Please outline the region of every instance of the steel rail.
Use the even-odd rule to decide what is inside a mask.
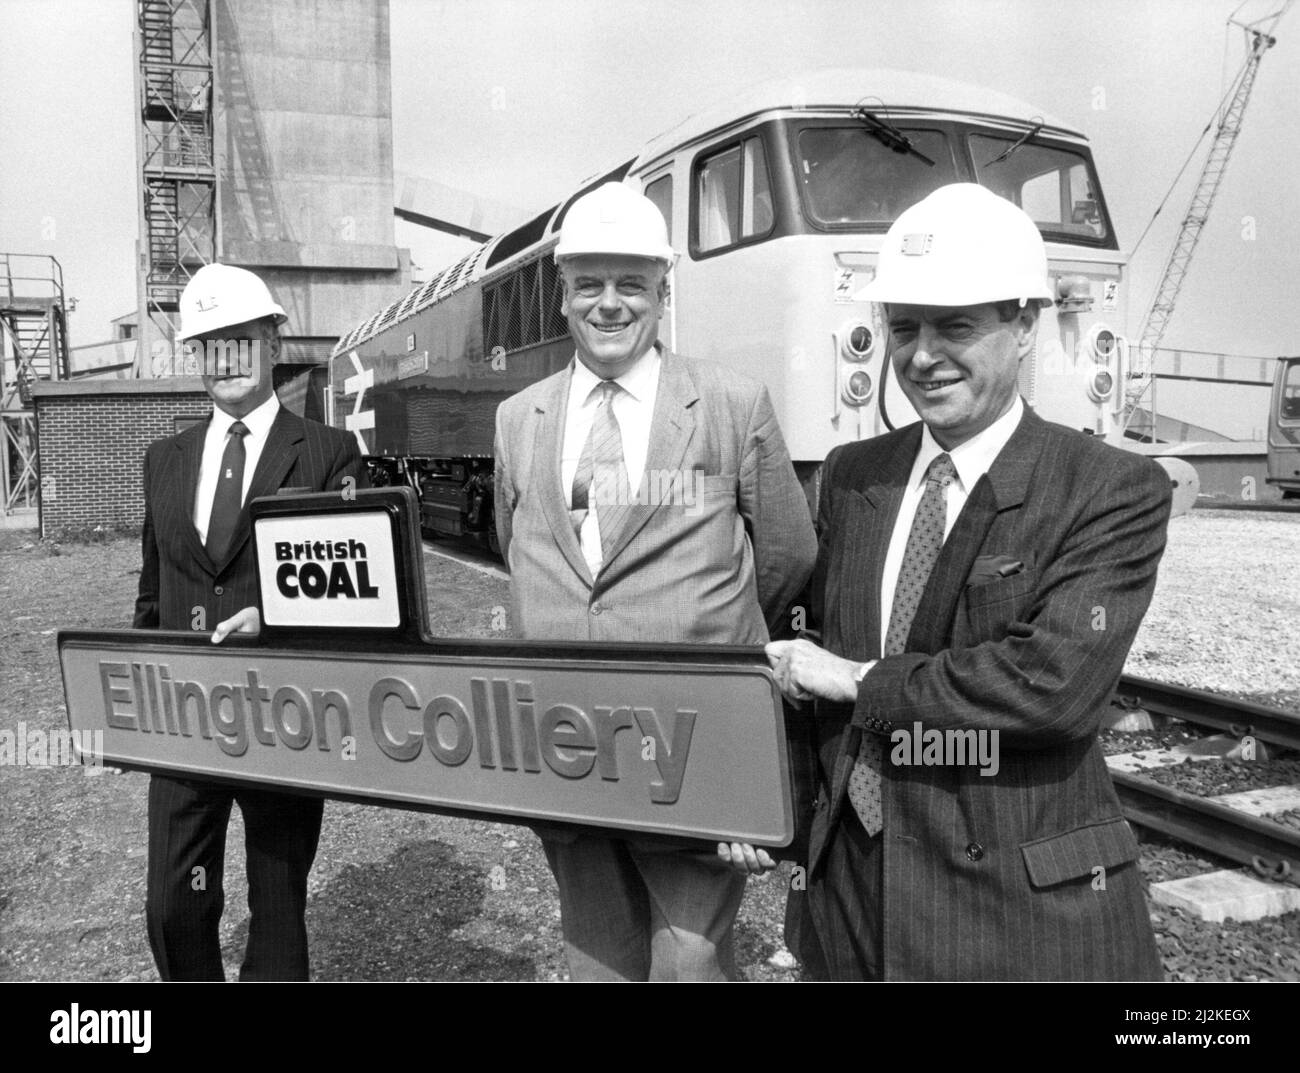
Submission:
[[[1220,730],[1239,738],[1251,735],[1263,741],[1300,751],[1300,714],[1209,692],[1128,675],[1123,675],[1114,695],[1124,707],[1140,707],[1149,712]]]
[[[1211,500],[1203,500],[1194,504],[1194,508],[1200,510],[1212,510],[1287,514],[1300,512],[1300,502],[1289,500],[1250,501],[1232,500],[1217,501]]]
[[[1300,831],[1232,809],[1221,804],[1127,773],[1111,770],[1111,775],[1126,816],[1130,821],[1252,868],[1261,876],[1300,885]]]

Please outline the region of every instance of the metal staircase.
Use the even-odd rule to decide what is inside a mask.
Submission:
[[[140,118],[138,149],[141,186],[139,267],[137,281],[140,329],[135,375],[149,375],[151,347],[161,340],[170,346],[176,335],[179,294],[196,269],[214,260],[216,178],[213,152],[211,15],[208,0],[138,0],[136,33],[137,57],[137,95]]]
[[[0,384],[0,501],[4,514],[35,506],[39,497],[35,417],[30,389],[37,380],[66,379],[69,372],[69,351],[66,308],[61,266],[52,256],[0,253],[0,341],[3,375]]]

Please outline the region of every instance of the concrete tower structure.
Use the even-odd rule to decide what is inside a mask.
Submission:
[[[302,365],[324,361],[337,337],[364,315],[409,288],[409,257],[394,241],[389,14],[385,0],[139,0],[142,205],[140,296],[141,343],[136,374],[147,377],[159,368],[155,358],[174,335],[177,299],[187,280],[202,264],[215,260],[248,268],[263,277],[288,315],[283,362]]]

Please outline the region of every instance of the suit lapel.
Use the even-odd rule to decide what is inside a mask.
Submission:
[[[699,395],[685,360],[671,351],[664,349],[641,487],[652,488],[651,474],[680,471],[687,448],[695,432],[696,421],[694,407]],[[659,505],[639,501],[630,507],[618,536],[602,569],[614,560],[646,523]]]
[[[919,423],[913,432],[901,437],[890,454],[877,465],[850,475],[850,487],[858,492],[866,505],[866,525],[854,554],[855,561],[845,565],[846,577],[852,577],[852,583],[866,591],[865,599],[844,601],[841,606],[853,609],[861,618],[843,624],[845,638],[860,637],[865,639],[866,658],[877,659],[881,648],[882,626],[880,607],[883,569],[898,512],[919,443],[920,429]]]
[[[577,574],[591,584],[592,578],[571,520],[569,509],[569,491],[562,488],[562,459],[564,432],[567,419],[567,407],[573,367],[571,362],[567,375],[556,377],[551,391],[548,396],[536,404],[535,411],[537,416],[533,455],[531,486],[538,498],[559,550]]]
[[[934,654],[950,645],[951,629],[957,605],[976,558],[984,548],[990,528],[999,513],[1020,506],[1024,501],[1029,481],[1040,453],[1045,423],[1026,408],[1019,425],[986,474],[977,482],[944,545],[926,586],[909,634],[906,650]]]
[[[176,513],[175,524],[181,532],[192,557],[206,572],[216,575],[216,568],[203,545],[193,521],[193,515],[198,486],[203,449],[211,418],[205,422],[195,424],[178,435],[174,441],[178,454],[177,463],[179,467],[181,495],[178,502],[171,504]]]
[[[285,478],[297,462],[304,433],[302,420],[281,406],[273,423],[262,451],[225,557],[217,566],[217,573],[235,558],[250,535],[251,527],[248,505],[254,498],[274,494],[282,485]]]
[[[838,590],[862,590],[863,600],[839,598],[829,593],[827,599],[834,599],[842,617],[837,628],[842,642],[856,652],[859,639],[865,659],[878,660],[881,648],[881,621],[880,606],[883,569],[897,515],[920,440],[920,423],[909,428],[884,458],[858,459],[856,470],[846,474],[845,489],[859,501],[857,517],[832,533],[831,539],[848,543]],[[847,786],[859,748],[860,730],[847,726],[832,776],[830,823],[836,822],[846,799]]]

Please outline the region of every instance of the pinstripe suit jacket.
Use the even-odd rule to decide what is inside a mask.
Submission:
[[[176,435],[155,441],[146,451],[144,466],[145,515],[142,536],[142,568],[133,623],[134,628],[191,629],[208,630],[243,607],[257,605],[258,597],[247,504],[254,498],[290,488],[313,493],[342,487],[345,477],[352,477],[361,488],[369,482],[353,436],[297,416],[281,407],[268,435],[227,554],[221,562],[214,562],[207,553],[192,520],[200,464],[207,424],[201,422]]]
[[[812,828],[810,862],[814,877],[832,827],[848,807],[846,791],[861,732],[959,728],[999,732],[1000,770],[984,777],[977,766],[898,766],[887,741],[883,788],[883,970],[886,979],[1082,979],[1159,978],[1160,968],[1136,862],[1137,844],[1122,814],[1097,738],[1098,726],[1153,591],[1170,507],[1170,483],[1159,465],[1041,419],[1028,409],[1011,439],[972,491],[942,550],[918,608],[904,653],[881,660],[863,679],[855,705],[819,705],[821,786]],[[827,460],[819,514],[820,546],[812,603],[828,650],[863,662],[880,654],[880,573],[907,477],[920,442],[919,423],[877,439],[836,449]],[[1024,571],[990,580],[977,569],[977,557],[1001,555],[1024,562]]]
[[[647,475],[681,473],[691,494],[676,501],[633,505],[615,545],[593,580],[570,519],[568,492],[562,488],[560,463],[572,366],[506,399],[497,410],[495,508],[499,541],[510,570],[515,629],[526,639],[762,644],[811,573],[817,549],[807,501],[795,474],[765,387],[723,366],[685,358],[664,349],[645,471]]]

